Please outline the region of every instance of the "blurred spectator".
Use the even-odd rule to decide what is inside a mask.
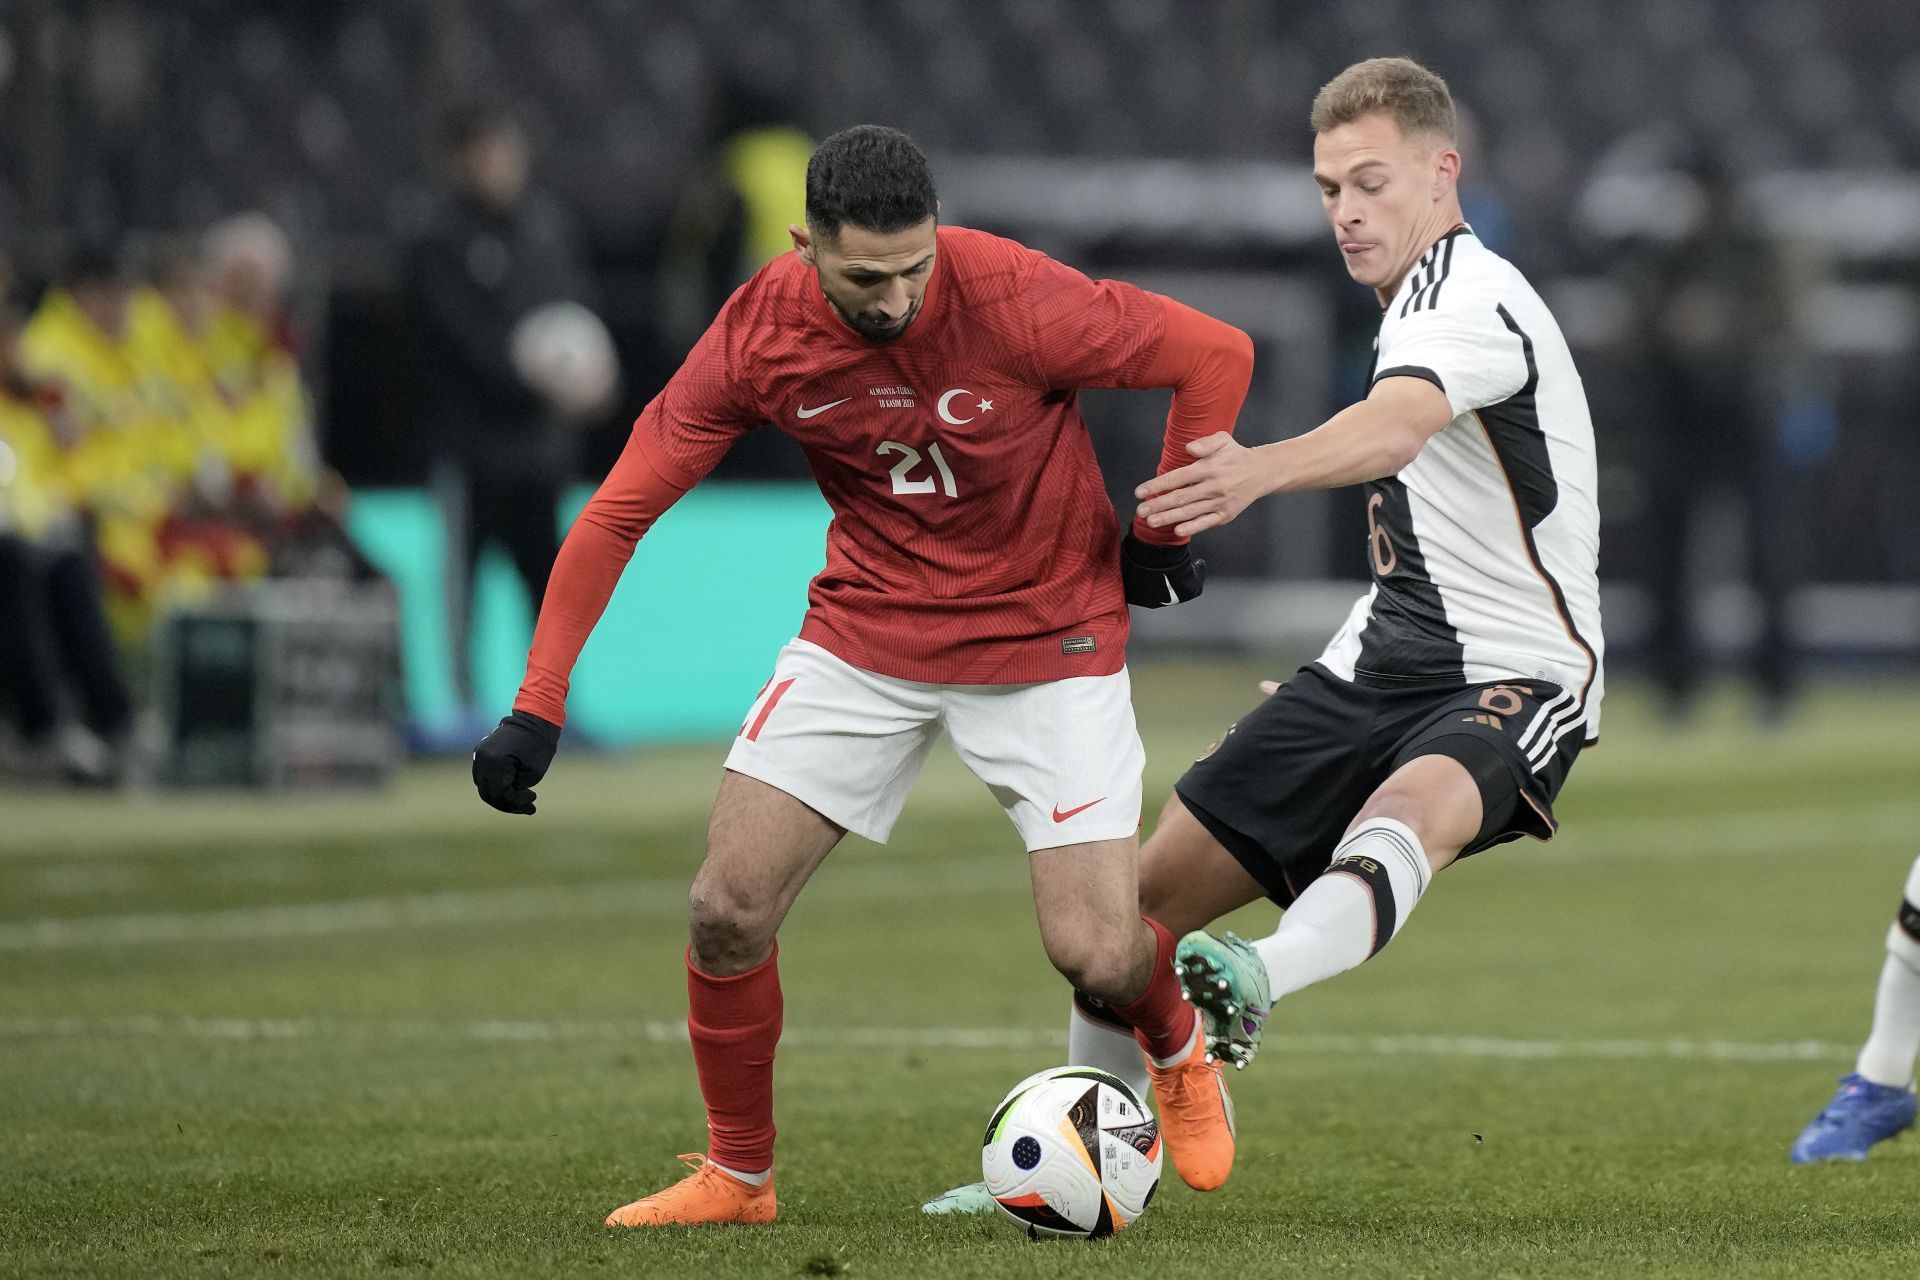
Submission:
[[[677,356],[689,350],[733,291],[767,263],[793,248],[788,228],[804,222],[805,174],[816,141],[798,121],[798,110],[782,98],[747,81],[725,81],[716,96],[713,123],[699,164],[677,203],[661,266],[663,306],[659,318],[665,343]],[[721,475],[757,479],[800,479],[809,476],[805,457],[787,436],[778,432],[752,432],[741,439],[723,462]]]
[[[262,213],[241,213],[214,226],[206,236],[207,268],[213,306],[200,343],[212,380],[233,415],[224,450],[242,498],[280,514],[299,512],[318,501],[322,487],[335,484],[323,474],[284,302],[292,270],[292,254],[283,231]]]
[[[1687,715],[1705,674],[1705,657],[1694,626],[1699,590],[1687,573],[1706,500],[1729,492],[1739,515],[1748,576],[1759,608],[1759,630],[1747,661],[1768,718],[1785,713],[1796,683],[1796,666],[1785,610],[1796,577],[1798,539],[1789,471],[1777,441],[1798,347],[1793,270],[1785,249],[1748,218],[1731,176],[1714,157],[1702,157],[1689,165],[1693,219],[1682,235],[1656,247],[1638,280],[1640,322],[1651,343],[1648,362],[1654,411],[1647,442],[1648,534],[1653,551],[1651,665],[1675,719]]]
[[[406,288],[417,341],[423,415],[438,456],[434,474],[450,543],[445,557],[455,690],[466,705],[474,704],[469,647],[472,579],[482,549],[493,539],[503,544],[537,608],[558,548],[557,509],[560,493],[572,470],[576,438],[569,417],[580,417],[590,398],[566,396],[566,362],[548,361],[558,372],[546,380],[526,363],[528,354],[566,356],[570,336],[599,324],[580,308],[584,274],[571,223],[556,202],[529,186],[530,149],[520,127],[503,111],[485,108],[461,111],[450,122],[445,144],[451,191],[429,231],[411,251]],[[537,314],[560,322],[520,331],[523,361],[514,361],[516,328]],[[602,327],[597,334],[609,363],[611,350]],[[576,307],[554,311],[551,304],[571,302]]]
[[[679,200],[666,249],[665,271],[673,281],[677,312],[670,337],[683,351],[703,331],[729,295],[763,265],[793,248],[788,228],[804,221],[805,173],[816,141],[798,122],[796,110],[751,84],[733,83],[720,92],[709,142],[693,180]]]
[[[116,252],[92,245],[79,252],[59,286],[47,292],[21,335],[19,361],[22,374],[56,404],[61,467],[72,499],[90,517],[108,591],[108,611],[123,643],[139,643],[146,634],[153,604],[167,573],[159,532],[173,506],[181,463],[178,434],[163,424],[149,399],[158,383],[142,376],[131,340],[135,290]]]
[[[84,523],[67,498],[63,469],[59,404],[26,380],[18,363],[20,325],[0,293],[0,700],[20,741],[22,764],[30,769],[58,770],[75,781],[111,782],[120,776],[133,722],[133,705],[102,607],[100,586]]]
[[[230,479],[232,509],[266,542],[274,576],[374,579],[378,574],[345,532],[348,491],[343,480],[321,460],[286,305],[294,258],[284,232],[266,215],[249,211],[217,223],[205,236],[205,262],[211,305],[198,345],[213,385],[226,409],[217,443],[222,467]]]
[[[140,381],[127,347],[134,288],[116,250],[91,244],[78,251],[60,283],[48,291],[26,325],[20,340],[20,360],[27,375],[59,385],[65,405],[83,430],[133,423],[142,416]]]

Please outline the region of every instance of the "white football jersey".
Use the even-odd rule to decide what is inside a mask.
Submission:
[[[1598,736],[1603,650],[1597,571],[1599,524],[1595,440],[1583,386],[1557,322],[1522,274],[1461,225],[1431,247],[1403,282],[1382,316],[1372,378],[1419,376],[1444,391],[1456,415],[1401,473],[1366,485],[1370,561],[1375,581],[1319,660],[1338,677],[1362,683],[1395,686],[1418,682],[1551,681],[1568,692],[1552,708],[1550,728],[1555,740],[1579,728],[1588,742]]]

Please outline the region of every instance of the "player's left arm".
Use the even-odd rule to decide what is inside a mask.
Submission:
[[[1232,433],[1251,380],[1254,358],[1252,339],[1242,330],[1176,301],[1121,281],[1092,279],[1049,258],[1035,254],[1023,287],[1034,325],[1034,350],[1042,383],[1051,388],[1171,388],[1173,392],[1158,472],[1165,472],[1189,461],[1188,444],[1207,436]],[[1164,545],[1184,543],[1186,538],[1136,521],[1134,533],[1145,540]]]
[[[1174,389],[1158,472],[1182,465],[1191,442],[1206,436],[1231,434],[1250,382],[1254,356],[1251,340],[1244,332],[1175,301],[1118,281],[1096,281],[1041,255],[1034,255],[1023,283],[1033,323],[1033,351],[1043,385],[1056,389],[1106,387]],[[1193,556],[1186,536],[1135,520],[1121,544],[1121,566],[1125,599],[1135,606],[1155,608],[1191,600],[1203,590],[1205,564]]]

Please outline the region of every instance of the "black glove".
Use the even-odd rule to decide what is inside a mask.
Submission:
[[[1193,557],[1190,544],[1163,545],[1146,542],[1130,532],[1124,537],[1121,552],[1121,564],[1125,598],[1129,604],[1147,609],[1190,601],[1202,593],[1205,575],[1205,561]]]
[[[483,801],[506,813],[531,814],[535,812],[533,785],[541,781],[551,764],[561,733],[561,727],[518,709],[506,717],[476,747],[473,753],[473,780]]]

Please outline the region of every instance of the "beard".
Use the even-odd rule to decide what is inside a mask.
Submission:
[[[823,290],[823,294],[836,313],[857,333],[868,342],[885,343],[896,340],[905,334],[919,314],[924,298],[915,300],[903,319],[897,325],[890,325],[871,313],[850,313]]]

